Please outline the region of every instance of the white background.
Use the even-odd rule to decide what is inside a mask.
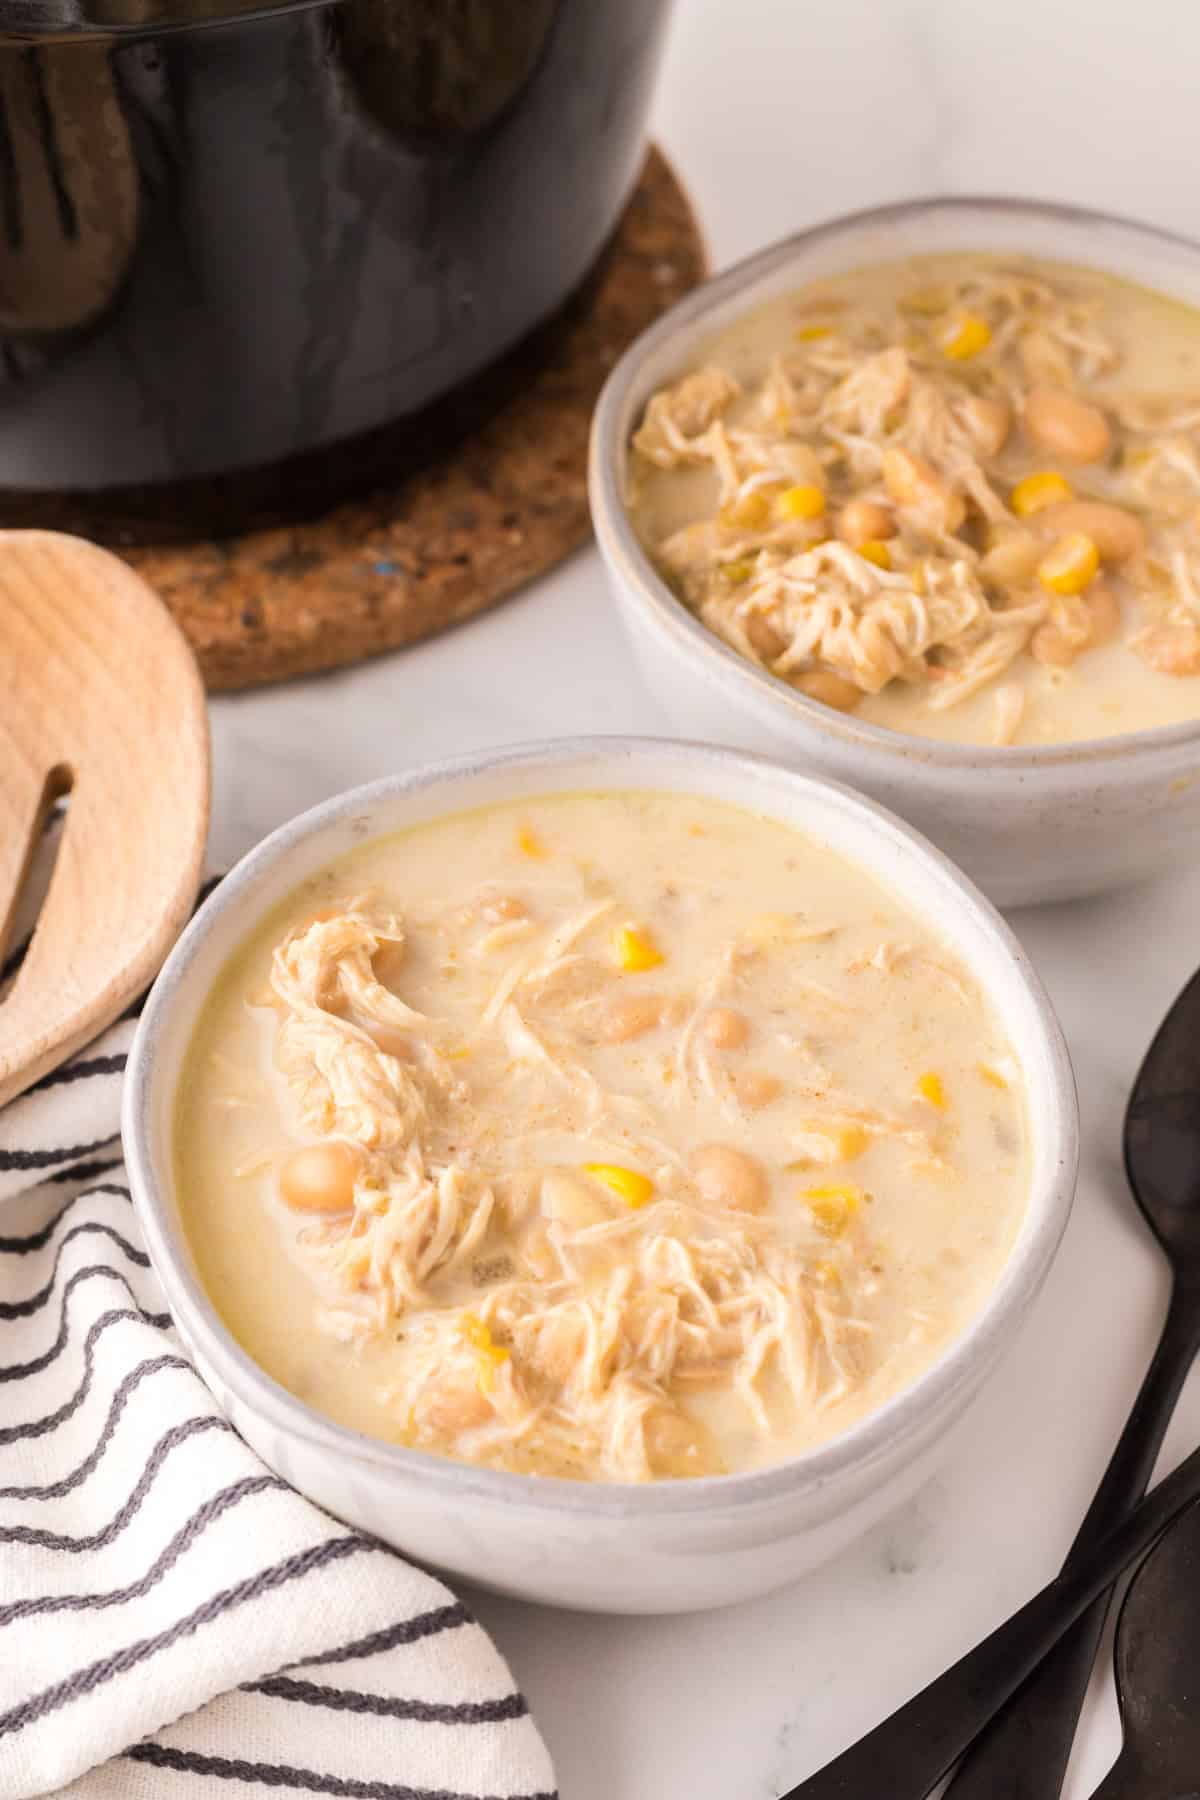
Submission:
[[[1051,1576],[1088,1501],[1148,1359],[1165,1303],[1165,1273],[1126,1192],[1119,1161],[1120,1116],[1132,1074],[1161,1014],[1200,958],[1200,870],[1161,884],[1084,904],[1013,916],[1059,1007],[1076,1061],[1085,1128],[1082,1184],[1068,1239],[1030,1327],[957,1437],[947,1471],[913,1506],[827,1569],[769,1599],[723,1613],[666,1621],[581,1618],[468,1595],[514,1665],[555,1754],[565,1800],[772,1800],[939,1671]],[[656,131],[692,190],[718,267],[820,217],[885,200],[942,190],[1022,193],[1089,203],[1200,233],[1200,7],[1157,0],[762,0],[680,0],[657,106]],[[596,554],[589,550],[516,601],[446,637],[348,674],[214,703],[218,779],[212,857],[227,862],[285,817],[344,787],[443,753],[562,731],[664,730],[621,642]],[[1098,1685],[1067,1788],[1067,1800],[1089,1795],[1117,1749],[1116,1713]],[[1200,1391],[1189,1390],[1167,1445],[1172,1463],[1200,1436]]]

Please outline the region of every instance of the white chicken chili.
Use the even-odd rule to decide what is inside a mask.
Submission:
[[[980,744],[1043,744],[1112,735],[1200,717],[1200,311],[1092,269],[973,253],[916,257],[827,279],[753,312],[709,342],[702,362],[651,398],[632,441],[626,496],[636,529],[666,580],[713,632],[814,700],[900,732]]]
[[[1029,1177],[1021,1072],[983,996],[953,951],[863,871],[780,823],[707,799],[651,791],[557,795],[452,817],[364,845],[291,896],[227,965],[198,1025],[180,1087],[174,1147],[183,1220],[206,1287],[240,1343],[285,1387],[337,1421],[383,1438],[492,1467],[588,1480],[631,1481],[742,1470],[778,1461],[840,1432],[915,1378],[975,1315],[999,1275],[1022,1219]]]

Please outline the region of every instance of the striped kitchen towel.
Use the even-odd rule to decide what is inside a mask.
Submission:
[[[0,1114],[0,1797],[64,1791],[75,1800],[206,1800],[264,1791],[383,1800],[554,1800],[548,1753],[500,1654],[441,1583],[318,1510],[270,1473],[220,1416],[176,1337],[139,1237],[117,1142],[121,1076],[134,1027],[128,1018]]]

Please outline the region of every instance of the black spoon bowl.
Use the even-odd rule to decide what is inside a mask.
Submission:
[[[1123,1602],[1116,1633],[1115,1668],[1123,1731],[1122,1752],[1092,1800],[1197,1800],[1200,1787],[1200,1543],[1200,1507],[1192,1505],[1163,1536],[1138,1569]]]
[[[1159,1344],[1115,1452],[1059,1578],[995,1633],[850,1750],[783,1800],[878,1800],[880,1768],[888,1770],[888,1800],[923,1800],[962,1754],[970,1749],[947,1793],[947,1800],[1058,1800],[1113,1583],[1138,1549],[1117,1555],[1119,1545],[1141,1539],[1135,1522],[1154,1518],[1168,1493],[1187,1492],[1188,1469],[1200,1476],[1200,1450],[1131,1515],[1148,1482],[1181,1387],[1200,1347],[1200,970],[1175,1001],[1142,1062],[1125,1116],[1124,1155],[1130,1186],[1172,1269],[1171,1299]]]
[[[1129,1184],[1145,1218],[1168,1258],[1172,1274],[1171,1300],[1159,1345],[1108,1469],[1069,1554],[1068,1563],[1102,1536],[1145,1490],[1180,1389],[1200,1345],[1200,973],[1196,974],[1178,997],[1151,1044],[1135,1082],[1125,1118],[1124,1155]],[[1010,1704],[1002,1710],[969,1751],[948,1790],[946,1800],[1058,1800],[1108,1606],[1108,1596],[1101,1596]]]
[[[904,1800],[929,1793],[983,1727],[1084,1612],[1200,1495],[1200,1453],[1197,1449],[1132,1510],[1116,1528],[1051,1582],[1004,1624],[874,1730],[808,1780],[788,1792],[783,1800],[884,1800]],[[1156,1794],[1152,1800],[1177,1800],[1172,1794]]]

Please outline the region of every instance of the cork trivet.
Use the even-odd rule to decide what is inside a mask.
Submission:
[[[662,155],[654,148],[597,277],[566,313],[552,347],[537,346],[523,389],[470,438],[392,490],[341,506],[316,520],[228,540],[127,550],[125,556],[166,602],[193,646],[210,690],[237,689],[339,667],[419,639],[485,609],[558,563],[587,538],[586,461],[590,414],[604,379],[622,351],[654,318],[702,279],[707,269],[702,237],[687,198]]]

